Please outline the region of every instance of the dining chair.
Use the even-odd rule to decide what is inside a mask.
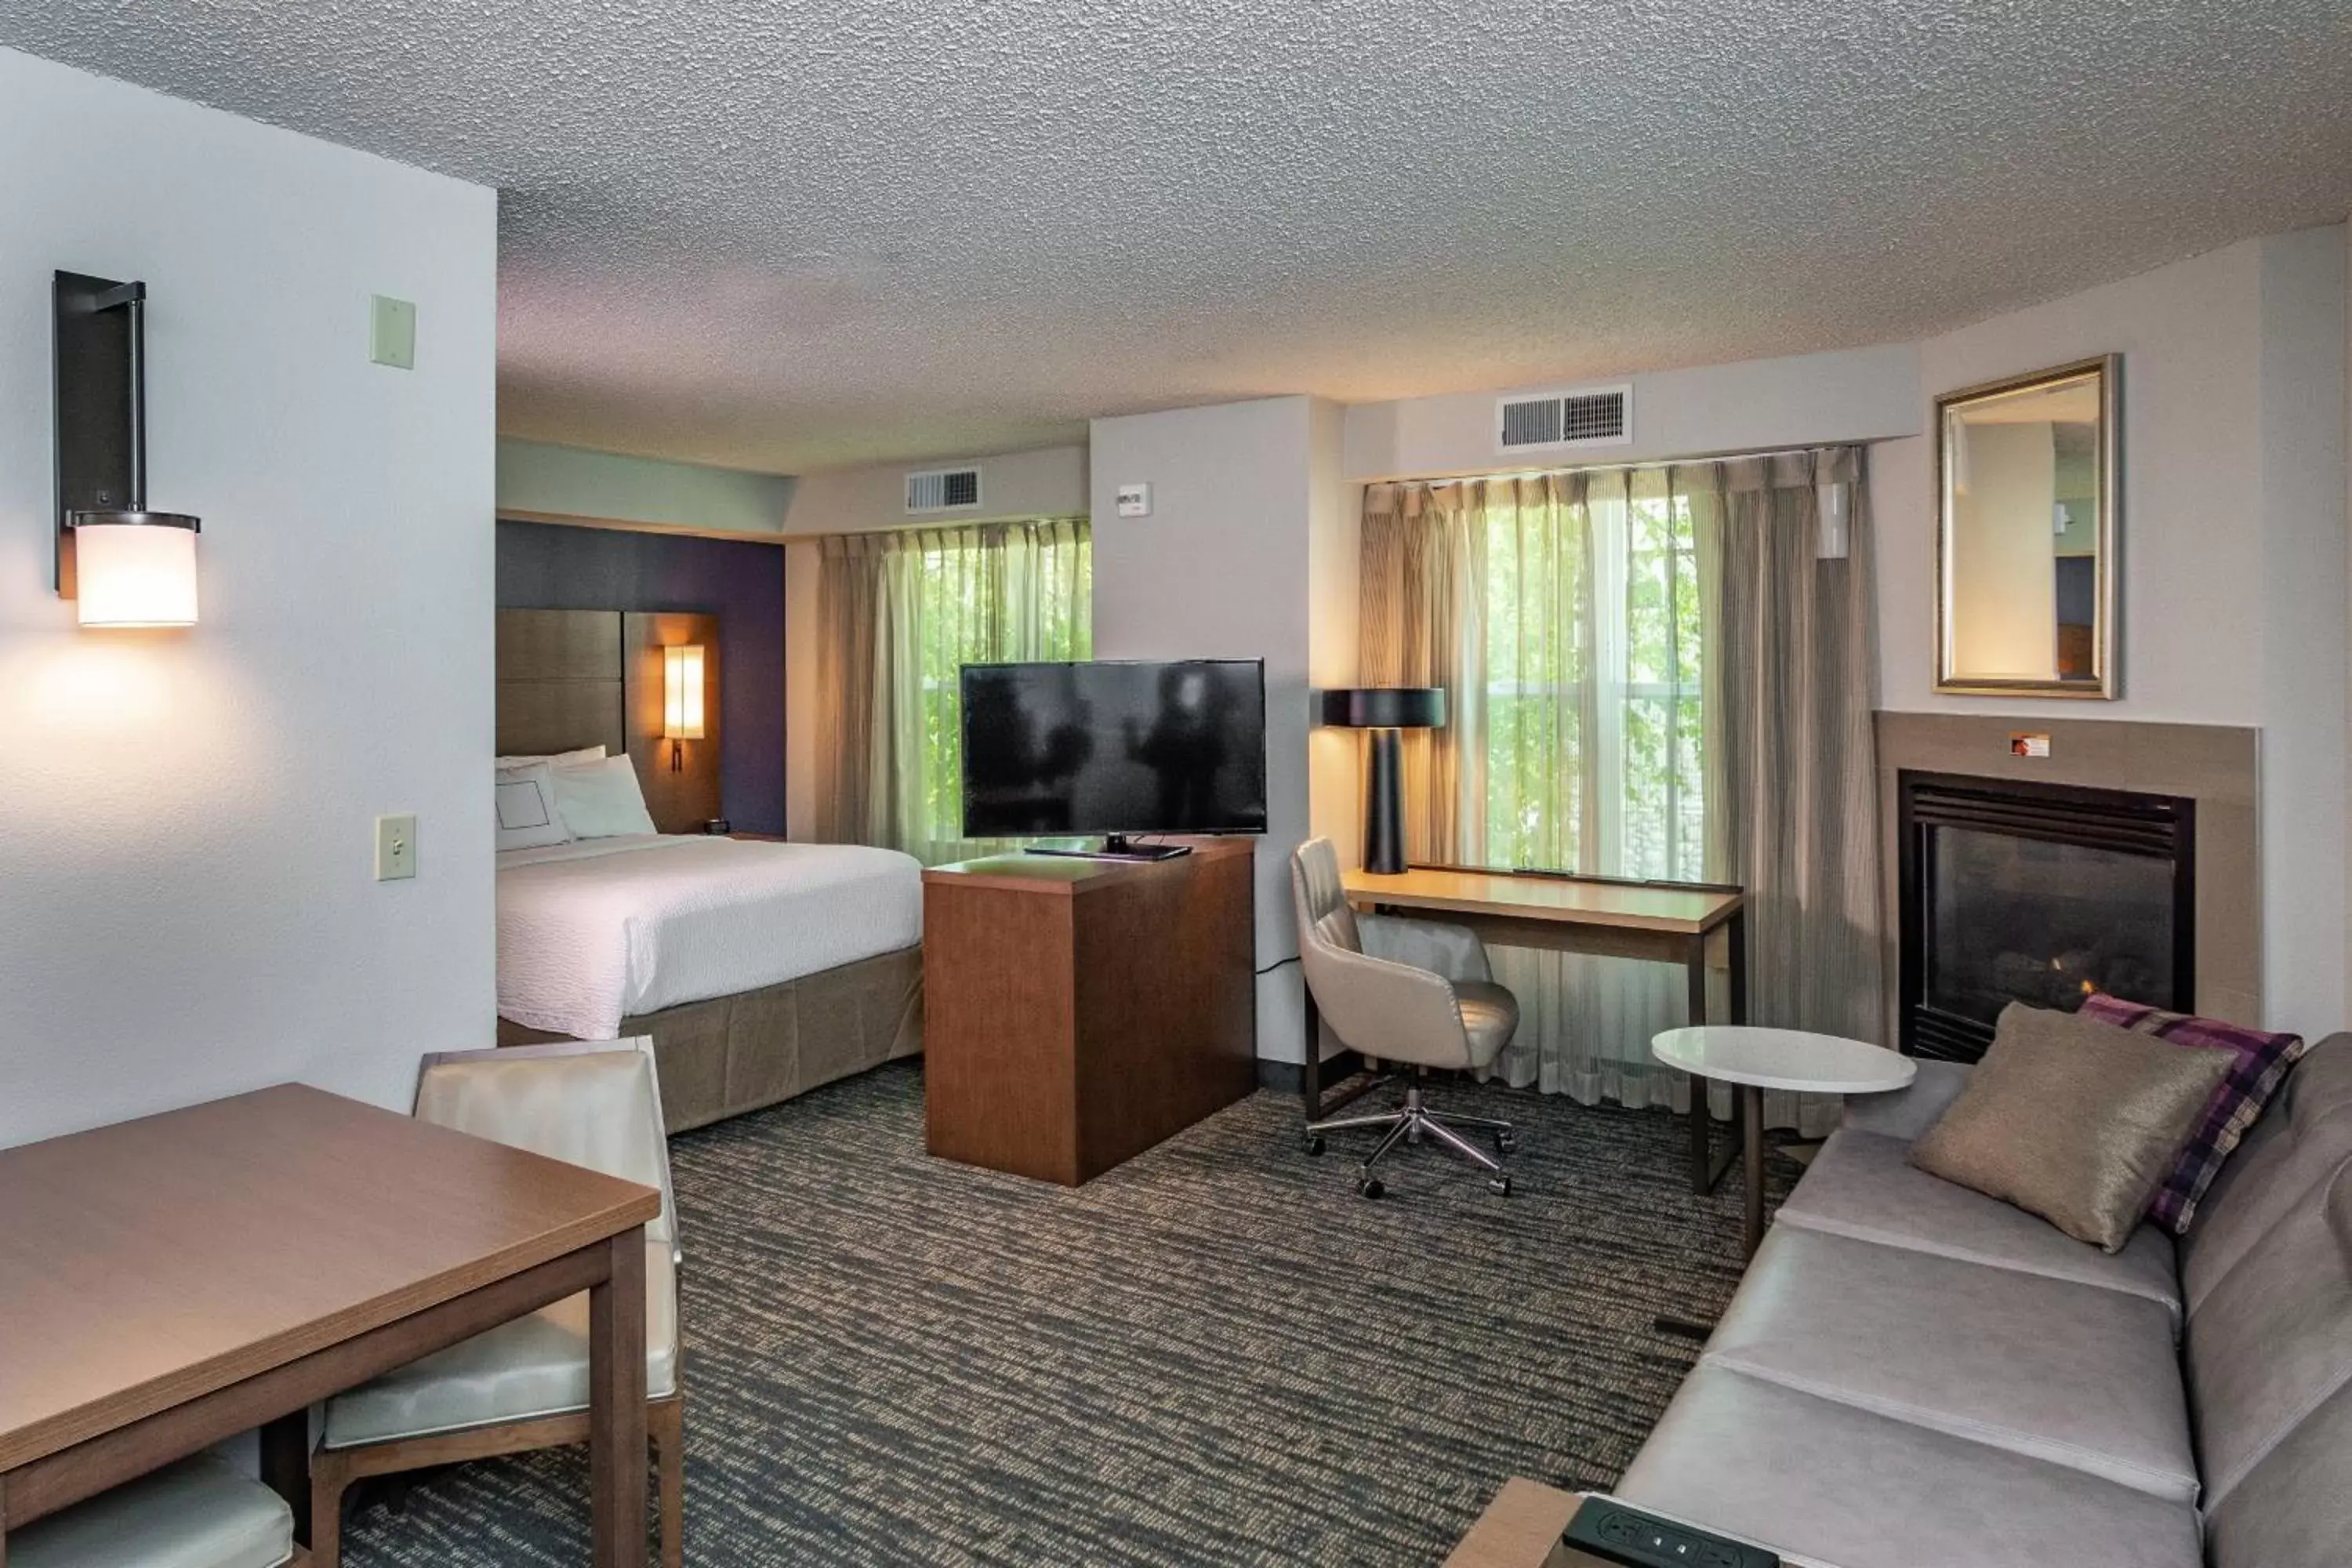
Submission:
[[[683,1425],[677,1293],[677,1217],[652,1041],[640,1039],[528,1046],[436,1055],[425,1058],[414,1111],[417,1118],[660,1189],[661,1215],[646,1226],[647,1426],[658,1467],[662,1563],[667,1568],[682,1564]],[[347,1487],[363,1478],[586,1442],[589,1437],[589,1300],[584,1292],[452,1346],[330,1400],[320,1446],[310,1458],[312,1555],[317,1568],[339,1568],[341,1500]]]
[[[278,1495],[208,1451],[198,1454],[8,1532],[5,1549],[7,1568],[299,1568],[310,1560],[295,1543],[292,1510]]]

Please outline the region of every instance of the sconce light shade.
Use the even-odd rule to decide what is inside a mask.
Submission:
[[[673,741],[705,738],[705,648],[698,644],[665,647],[665,723],[663,737]]]
[[[199,520],[187,514],[139,511],[80,511],[71,514],[79,622],[82,626],[126,628],[189,626],[198,622],[196,552]]]

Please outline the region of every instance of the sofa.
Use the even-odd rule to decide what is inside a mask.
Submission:
[[[1902,1093],[1856,1100],[1786,1203],[1694,1370],[1615,1490],[1634,1505],[1774,1548],[1791,1563],[1844,1568],[2299,1568],[2352,1557],[2352,1038],[2339,1034],[2309,1051],[2216,1178],[2183,1238],[2146,1224],[2113,1256],[2074,1239],[2032,1215],[1911,1168],[1905,1153],[1966,1084],[1969,1068],[1923,1060],[1916,1081]]]

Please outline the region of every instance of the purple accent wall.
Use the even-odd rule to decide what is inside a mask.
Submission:
[[[720,617],[720,705],[719,713],[723,810],[739,830],[780,834],[785,832],[785,644],[784,550],[779,545],[501,520],[497,525],[496,600],[500,609],[597,609],[710,613]]]

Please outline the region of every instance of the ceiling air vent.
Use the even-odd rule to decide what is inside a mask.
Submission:
[[[1497,400],[1497,449],[1505,453],[1628,445],[1633,440],[1631,418],[1632,385],[1624,384],[1579,389],[1535,396]]]
[[[906,510],[908,514],[975,510],[981,505],[981,469],[976,467],[961,468],[908,472],[906,476]]]

